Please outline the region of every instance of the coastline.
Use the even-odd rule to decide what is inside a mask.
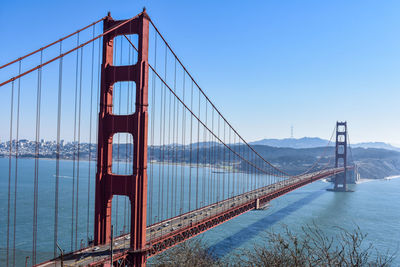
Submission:
[[[159,165],[164,165],[181,166],[193,168],[199,167],[200,168],[212,168],[221,173],[234,170],[231,165],[215,165],[198,163],[192,163],[192,164],[184,162],[170,162],[166,161],[162,162],[160,161],[150,160],[149,162],[148,160],[148,165],[156,164]],[[37,159],[41,160],[52,161],[56,161],[57,159],[53,157],[40,157]],[[87,158],[80,158],[80,161],[84,162],[96,162],[96,158],[90,160]],[[33,160],[37,158],[33,157],[23,157],[19,156],[17,160],[22,160],[26,159]],[[75,160],[74,159],[66,158],[61,158],[58,160],[63,161],[71,162]],[[114,162],[124,163],[128,163],[127,162],[126,160],[118,160],[120,161],[115,160]],[[4,157],[0,157],[1,158],[6,159],[10,158],[7,156],[2,156]],[[15,155],[13,155],[11,159],[15,160]],[[236,172],[241,172],[238,170],[236,170]],[[75,161],[77,160],[76,158]]]
[[[400,178],[400,175],[392,175],[394,176],[389,176],[382,179],[386,180],[389,180],[396,179]]]
[[[359,184],[360,184],[368,182],[379,181],[391,180],[400,178],[400,175],[391,175],[393,176],[389,176],[382,178],[377,179],[367,178],[361,178],[354,183]]]

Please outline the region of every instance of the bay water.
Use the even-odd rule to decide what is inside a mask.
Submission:
[[[250,211],[206,232],[200,236],[217,255],[227,260],[232,255],[242,248],[250,248],[255,244],[266,244],[267,231],[282,232],[285,225],[294,233],[301,232],[301,226],[316,224],[329,235],[333,235],[339,231],[337,226],[352,231],[357,225],[362,232],[367,234],[366,243],[372,243],[382,253],[388,251],[393,253],[400,249],[400,179],[370,181],[350,186],[355,191],[351,193],[330,192],[325,189],[332,187],[330,183],[319,181],[296,190],[271,202],[269,208],[265,210]],[[156,164],[149,164],[149,184],[153,189],[148,202],[152,207],[148,207],[148,224],[195,208],[197,198],[197,205],[205,205],[216,201],[208,190],[217,190],[208,184],[202,184],[203,179],[199,179],[197,185],[194,177],[212,175],[220,189],[225,185],[233,190],[219,195],[220,199],[238,194],[249,185],[244,174],[226,178],[224,172],[214,172],[207,167],[193,168],[189,166],[183,166]],[[93,236],[94,181],[95,171],[95,162],[90,162],[90,180],[89,178],[89,162],[81,161],[78,166],[71,161],[61,160],[60,164],[58,228],[58,243],[66,252],[87,244],[87,239]],[[15,249],[16,266],[23,266],[26,256],[32,256],[33,221],[34,159],[18,159],[17,201],[15,238]],[[42,159],[39,161],[37,245],[37,263],[53,257],[54,231],[55,161]],[[9,177],[9,158],[0,158],[0,266],[6,262],[7,232],[9,232],[10,261],[13,256],[12,252],[14,232],[14,206],[15,160],[11,162],[11,173]],[[129,217],[126,212],[129,208],[129,201],[124,197],[118,197],[113,203],[113,212],[112,223],[117,226],[117,234],[127,232],[129,228]],[[73,169],[78,170],[79,166],[79,194],[78,203],[72,204]],[[162,170],[179,176],[174,182],[163,180],[161,187],[158,178]],[[171,189],[161,198],[158,189],[169,185]],[[76,212],[72,213],[72,206],[78,204],[78,221],[71,221],[72,216],[76,217]],[[193,190],[189,197],[179,195],[182,182],[185,192]],[[8,194],[9,178],[11,182],[10,187],[10,216],[8,216]],[[269,182],[270,177],[260,177],[260,184]],[[400,257],[396,257],[393,266],[400,266]],[[234,185],[227,183],[235,179],[239,181]],[[192,181],[189,188],[189,176],[194,176]],[[10,228],[7,230],[7,220],[10,220]],[[195,186],[199,188],[196,199]],[[166,205],[169,199],[173,205]],[[175,200],[181,204],[175,205]]]

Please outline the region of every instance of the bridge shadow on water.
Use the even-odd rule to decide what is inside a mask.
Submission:
[[[323,194],[327,192],[326,188],[331,188],[328,186],[311,193],[304,197],[298,200],[279,210],[267,215],[259,220],[251,224],[245,228],[232,235],[209,247],[210,251],[214,252],[217,257],[223,257],[249,240],[258,235],[265,232],[267,228],[282,220],[289,215],[310,203],[317,198]]]

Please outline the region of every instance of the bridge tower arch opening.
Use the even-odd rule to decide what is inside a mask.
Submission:
[[[334,182],[334,191],[347,191],[347,136],[348,138],[347,131],[347,121],[341,122],[337,121],[336,126],[336,135],[335,158],[335,166],[336,168],[340,167],[344,167],[344,172],[335,175]]]
[[[146,224],[147,216],[146,212],[147,206],[147,142],[148,120],[148,68],[149,18],[145,10],[136,17],[126,20],[114,20],[109,13],[104,21],[103,28],[104,33],[103,40],[101,74],[99,119],[98,128],[98,146],[95,199],[94,240],[95,246],[111,242],[111,204],[113,196],[120,195],[128,197],[131,205],[130,232],[130,247],[129,260],[132,266],[144,266],[146,261]],[[132,174],[116,174],[112,172],[113,155],[112,151],[113,143],[113,136],[119,133],[127,133],[133,136]],[[137,62],[133,65],[115,66],[114,43],[115,37],[125,35],[138,35],[138,53]],[[134,113],[123,115],[113,113],[113,87],[120,82],[134,82],[136,88]]]

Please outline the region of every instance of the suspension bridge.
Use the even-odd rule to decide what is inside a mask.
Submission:
[[[145,266],[147,259],[248,211],[261,208],[274,199],[322,178],[332,177],[334,191],[347,191],[347,172],[353,169],[346,122],[337,122],[324,152],[300,173],[288,173],[248,143],[228,121],[195,80],[145,11],[128,20],[114,20],[110,14],[73,33],[0,67],[0,88],[3,93],[3,129],[9,135],[3,149],[5,153],[3,168],[8,170],[4,185],[4,216],[1,222],[5,241],[4,257],[5,266],[19,266],[24,262],[33,266]],[[327,154],[332,146],[336,146],[334,155]]]

